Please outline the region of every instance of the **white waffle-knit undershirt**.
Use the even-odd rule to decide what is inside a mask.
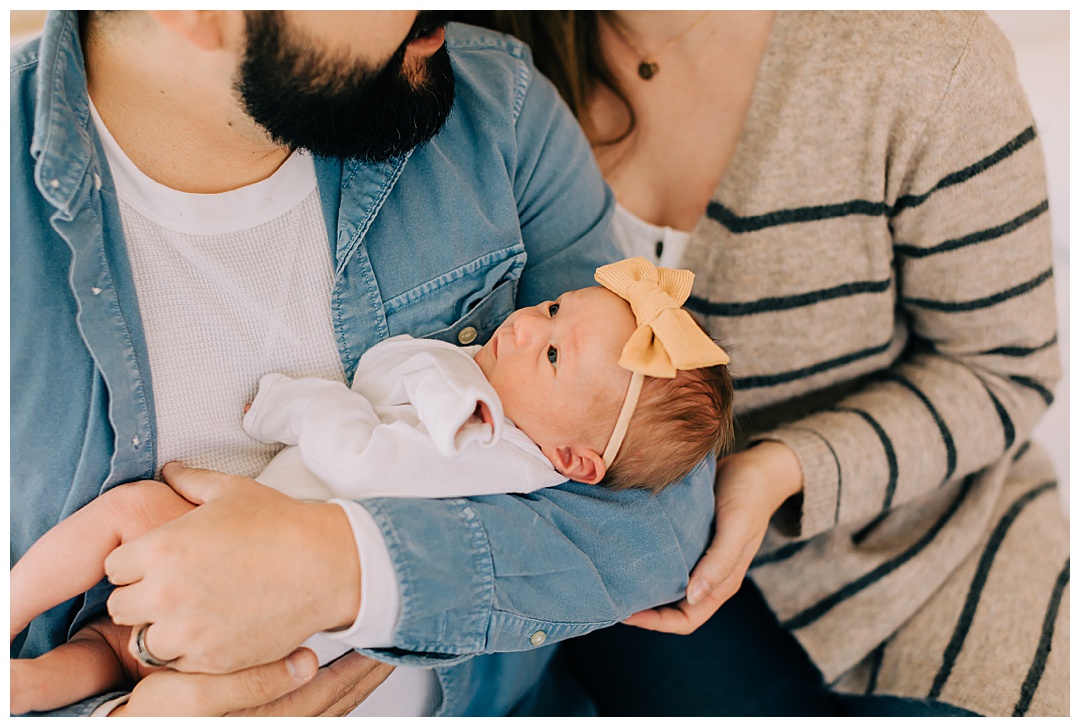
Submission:
[[[234,474],[257,476],[281,446],[254,441],[240,427],[244,406],[253,399],[260,376],[273,372],[343,381],[344,376],[331,324],[330,303],[332,276],[328,240],[311,157],[294,152],[272,176],[260,182],[221,194],[193,194],[176,191],[150,179],[130,162],[94,112],[115,184],[149,353],[157,429],[157,463],[173,460]]]
[[[271,177],[251,185],[219,194],[189,194],[170,189],[145,176],[122,151],[91,104],[91,110],[115,184],[150,359],[157,432],[157,463],[179,460],[188,465],[255,477],[282,447],[253,440],[241,428],[244,406],[254,399],[260,377],[273,372],[343,381],[344,375],[331,323],[332,267],[328,240],[312,157],[296,151]],[[386,599],[366,600],[346,642],[354,646],[387,646],[398,615],[397,584],[383,539],[370,515],[355,503],[342,504],[349,516],[361,556],[364,593],[387,593]],[[353,714],[367,716],[421,716],[433,713],[438,693],[433,671],[400,666]]]

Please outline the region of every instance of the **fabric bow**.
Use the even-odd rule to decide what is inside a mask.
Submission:
[[[648,376],[674,379],[678,370],[688,370],[729,363],[727,353],[711,339],[681,306],[689,296],[695,275],[689,270],[657,267],[643,257],[635,257],[597,268],[594,277],[597,282],[629,303],[635,316],[638,327],[624,346],[618,363],[622,368]]]

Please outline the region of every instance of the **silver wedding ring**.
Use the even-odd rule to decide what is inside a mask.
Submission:
[[[151,654],[146,645],[145,636],[150,624],[147,623],[140,626],[136,632],[135,639],[137,658],[146,665],[154,667],[164,667],[176,660],[175,659],[166,661],[159,659]]]

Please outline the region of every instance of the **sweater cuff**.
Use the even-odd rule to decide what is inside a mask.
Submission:
[[[799,427],[784,427],[774,430],[756,434],[749,440],[748,445],[762,441],[777,441],[789,447],[796,455],[803,474],[803,488],[800,506],[797,498],[792,499],[795,507],[780,509],[772,523],[787,537],[807,538],[830,529],[836,526],[841,483],[839,463],[833,448],[822,435],[811,429]]]

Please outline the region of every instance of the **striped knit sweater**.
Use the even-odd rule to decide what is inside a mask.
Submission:
[[[895,690],[966,704],[986,713],[1035,713],[1031,699],[1053,714],[1067,704],[1068,534],[1056,507],[1053,475],[1027,437],[1049,403],[1059,374],[1048,206],[1041,148],[1006,39],[983,13],[783,12],[776,17],[739,146],[686,252],[684,264],[699,274],[689,304],[730,352],[743,440],[774,439],[791,446],[803,467],[805,490],[796,508],[779,514],[750,573],[783,625],[792,631],[830,683],[873,692],[876,670],[854,685],[849,675],[873,660],[882,669],[881,647],[934,602],[935,625],[909,640],[928,654],[897,678],[922,682]],[[1027,696],[971,693],[951,671],[978,634],[1013,628],[1020,621],[1033,623],[1019,642],[988,635],[981,660],[1015,660]],[[1064,694],[1038,693],[1055,627],[1065,632]],[[1019,564],[1027,574],[1021,596],[1008,592],[1008,609],[994,618],[996,572]],[[1041,529],[1050,546],[1009,534]],[[1022,486],[1008,486],[1031,457]]]

